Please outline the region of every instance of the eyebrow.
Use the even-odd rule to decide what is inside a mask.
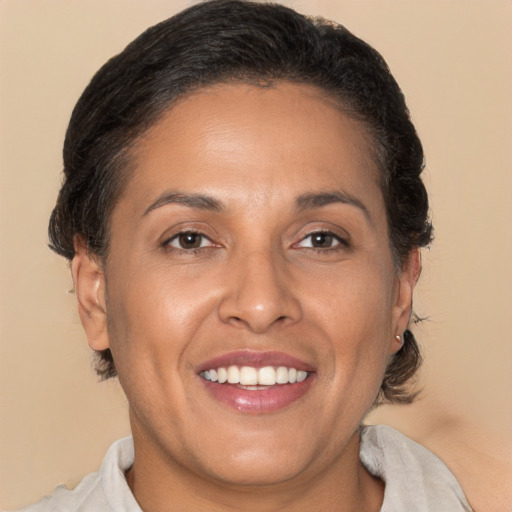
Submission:
[[[192,194],[174,191],[164,193],[155,200],[144,212],[142,216],[144,217],[152,211],[163,206],[171,204],[176,204],[198,209],[217,212],[225,210],[223,203],[213,197],[201,194]],[[329,192],[307,193],[299,196],[295,202],[295,208],[299,211],[310,209],[319,208],[335,203],[340,203],[353,206],[361,210],[371,223],[371,220],[368,209],[360,200],[342,191],[331,191]]]
[[[174,191],[169,192],[165,192],[154,201],[144,212],[142,216],[144,217],[152,211],[163,206],[171,204],[176,204],[198,209],[210,211],[216,211],[216,212],[224,210],[224,205],[218,200],[209,196],[201,194],[192,194]]]
[[[371,224],[371,219],[368,208],[358,199],[342,191],[327,191],[329,192],[309,193],[303,194],[296,199],[296,209],[300,211],[308,209],[320,208],[335,203],[341,203],[356,207],[362,211]]]

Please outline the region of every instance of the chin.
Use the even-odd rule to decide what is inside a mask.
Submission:
[[[256,461],[251,458],[241,461],[235,460],[223,467],[221,472],[217,467],[213,473],[214,479],[222,481],[226,485],[231,485],[239,487],[249,487],[253,486],[257,487],[274,486],[293,479],[297,477],[308,468],[308,464],[286,456],[284,460],[278,461],[272,456],[266,456],[265,458],[259,457]]]
[[[219,443],[212,451],[205,449],[202,453],[198,463],[207,464],[207,472],[215,479],[222,482],[226,485],[247,486],[272,486],[291,480],[310,470],[314,461],[323,450],[319,445],[315,451],[311,448],[315,444],[309,436],[298,438],[290,435],[290,429],[285,429],[279,437],[273,433],[263,430],[249,439],[243,435],[232,434],[229,444],[225,439],[219,439]]]

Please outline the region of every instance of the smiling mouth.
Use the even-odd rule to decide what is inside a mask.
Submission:
[[[317,375],[317,370],[314,365],[285,353],[276,351],[261,351],[239,350],[221,355],[203,363],[196,370],[196,374],[207,393],[215,402],[225,404],[239,413],[258,414],[277,413],[281,410],[293,407],[294,403],[302,403],[302,399],[314,385]]]
[[[226,365],[200,371],[198,375],[209,395],[217,401],[234,409],[240,413],[257,414],[264,414],[276,412],[291,406],[302,398],[312,386],[317,373],[286,366],[248,366]]]
[[[204,380],[220,384],[226,384],[237,385],[241,388],[251,390],[260,390],[267,389],[272,386],[290,384],[300,383],[306,380],[311,373],[291,367],[281,366],[265,366],[260,368],[249,366],[242,366],[230,365],[232,366],[214,368],[200,372],[199,374]]]

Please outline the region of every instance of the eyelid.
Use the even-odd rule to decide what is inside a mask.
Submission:
[[[303,224],[301,228],[296,231],[296,235],[294,237],[296,241],[291,245],[296,247],[308,238],[317,234],[331,235],[341,246],[348,247],[352,245],[352,236],[348,231],[337,222],[333,222],[328,220],[315,219],[317,220],[312,220]]]
[[[340,235],[332,230],[326,229],[318,229],[308,233],[300,239],[298,243],[294,244],[294,247],[304,248],[308,248],[325,251],[329,250],[333,250],[341,246],[346,248],[349,244],[347,238]],[[325,248],[319,247],[315,247],[312,245],[303,246],[302,243],[309,238],[319,234],[322,235],[330,236],[334,239],[336,243],[329,247]]]
[[[192,229],[182,229],[176,232],[170,237],[166,237],[162,243],[162,246],[182,251],[188,252],[192,252],[201,250],[208,247],[218,247],[219,245],[213,242],[211,238],[200,230],[196,229]],[[192,248],[188,248],[180,247],[179,244],[173,245],[171,242],[178,241],[180,236],[189,234],[192,235],[197,235],[203,239],[199,247]],[[203,241],[208,241],[208,244],[203,245]]]

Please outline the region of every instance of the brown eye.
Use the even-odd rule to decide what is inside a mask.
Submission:
[[[201,246],[201,235],[194,233],[183,233],[179,235],[178,240],[180,246],[185,249],[198,248]]]
[[[332,247],[334,239],[333,235],[328,233],[316,233],[311,236],[311,246],[318,248],[328,248]]]
[[[303,239],[296,247],[302,248],[325,249],[336,249],[348,246],[348,243],[343,239],[331,232],[327,231],[318,231],[310,234]]]
[[[213,244],[206,236],[196,232],[187,232],[178,233],[165,244],[174,248],[188,250],[198,249],[209,246],[212,246]]]

